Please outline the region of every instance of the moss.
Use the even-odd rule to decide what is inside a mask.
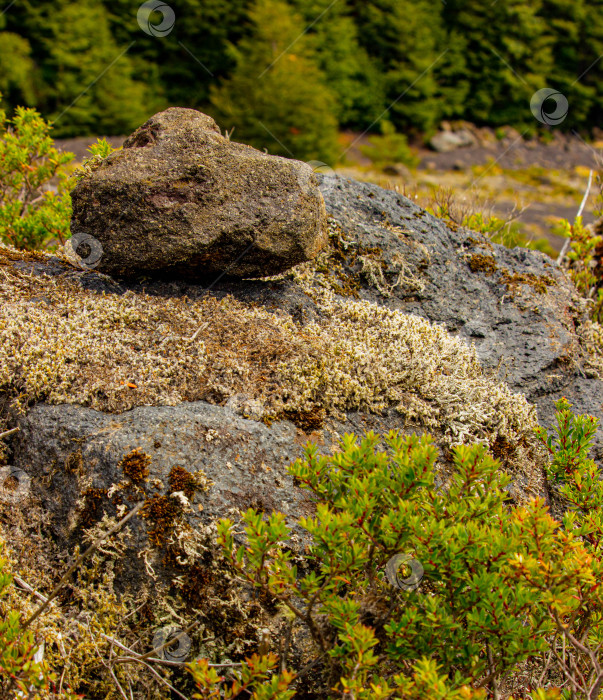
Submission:
[[[498,269],[494,257],[490,255],[474,254],[469,258],[468,264],[473,273],[479,272],[483,272],[487,275],[491,275]]]
[[[91,487],[84,491],[83,495],[84,503],[80,517],[79,525],[86,529],[102,518],[102,506],[103,502],[107,497],[107,489],[93,488]]]
[[[515,455],[517,447],[513,443],[501,435],[497,435],[496,438],[490,447],[490,451],[494,457],[502,462],[503,464],[507,464],[510,459]]]
[[[201,608],[206,605],[207,589],[214,581],[214,573],[212,569],[197,562],[188,567],[186,573],[181,579],[181,583],[179,587],[181,595],[186,602],[194,608]]]
[[[9,492],[13,492],[17,490],[19,485],[19,481],[14,476],[10,475],[4,480],[1,486],[2,490],[5,490]]]
[[[549,275],[536,275],[533,273],[515,273],[511,274],[508,270],[503,269],[499,280],[501,284],[505,284],[511,291],[516,291],[519,285],[527,285],[533,288],[537,293],[542,294],[546,293],[549,286],[554,285],[555,281]]]
[[[493,250],[493,246],[487,239],[479,240],[469,235],[464,241],[466,245],[483,247],[490,250]]]
[[[138,447],[123,457],[118,466],[129,479],[136,485],[140,485],[148,479],[149,473],[149,467],[151,463],[151,457],[145,453]]]
[[[283,418],[290,421],[299,428],[308,433],[322,428],[326,417],[326,412],[323,407],[316,406],[310,410],[305,411],[301,410],[284,410],[282,416]]]
[[[182,467],[178,466],[174,466],[170,471],[168,478],[169,488],[170,492],[176,492],[180,491],[184,493],[186,497],[190,500],[198,489],[199,487],[195,476]]]
[[[144,505],[140,512],[141,516],[151,522],[151,526],[147,532],[149,540],[154,546],[159,547],[163,545],[167,540],[183,511],[182,503],[177,499],[169,495],[156,495],[146,500]]]
[[[83,456],[81,450],[77,450],[68,454],[65,460],[65,472],[71,474],[82,475],[84,472]]]

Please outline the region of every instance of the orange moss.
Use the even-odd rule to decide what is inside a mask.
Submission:
[[[189,500],[191,499],[198,487],[197,481],[193,475],[181,466],[174,466],[171,470],[168,477],[169,488],[170,492],[182,491]]]
[[[142,517],[151,521],[152,526],[148,531],[148,537],[152,544],[159,547],[164,544],[178,517],[182,514],[183,508],[182,504],[177,499],[167,495],[156,495],[146,500],[145,504],[140,512]]]
[[[473,273],[481,271],[488,275],[492,274],[497,270],[497,266],[493,256],[480,254],[475,254],[470,257],[468,264]]]
[[[138,485],[147,480],[149,473],[149,466],[151,462],[151,457],[145,453],[140,448],[136,448],[122,458],[118,466],[123,472],[133,483]]]

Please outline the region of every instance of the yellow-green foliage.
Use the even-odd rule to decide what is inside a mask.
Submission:
[[[66,178],[66,168],[74,158],[73,154],[57,151],[49,134],[51,126],[34,110],[17,106],[15,117],[7,119],[5,112],[0,109],[0,242],[10,243],[18,248],[35,249],[58,241],[62,243],[69,235],[69,222],[71,214],[70,184]],[[48,186],[52,180],[56,180],[57,192],[52,191]]]
[[[481,688],[484,697],[505,698],[543,687],[529,697],[537,699],[560,697],[552,690],[568,686],[574,691],[562,697],[598,698],[603,682],[601,646],[603,601],[601,546],[603,535],[603,490],[596,464],[588,458],[598,420],[587,416],[573,416],[569,402],[558,401],[556,436],[537,431],[552,460],[546,467],[553,501],[562,498],[567,512],[560,523],[551,516],[543,499],[533,499],[519,508],[508,503],[509,478],[481,444],[453,448],[454,471],[444,489],[437,486],[435,467],[437,452],[430,436],[367,433],[361,440],[348,433],[331,455],[319,454],[316,444],[307,445],[305,456],[289,467],[300,486],[310,491],[317,504],[315,515],[297,521],[310,539],[303,568],[286,545],[293,533],[287,516],[276,511],[268,515],[249,508],[237,525],[227,518],[219,523],[219,540],[234,567],[257,589],[279,601],[291,623],[286,634],[302,657],[280,665],[304,675],[311,661],[321,661],[312,679],[300,678],[297,688],[316,683],[314,696],[357,700],[480,697],[471,693]],[[201,665],[196,668],[198,679],[218,689],[220,682]],[[241,543],[240,524],[244,524],[246,537]],[[289,697],[275,693],[264,696],[276,699]]]

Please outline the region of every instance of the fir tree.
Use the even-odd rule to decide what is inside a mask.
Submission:
[[[335,99],[324,83],[324,75],[315,64],[310,42],[303,34],[304,24],[282,0],[258,0],[249,12],[252,33],[241,41],[237,47],[230,47],[235,64],[234,72],[221,86],[212,91],[211,100],[217,120],[227,128],[235,128],[235,139],[263,148],[274,154],[306,160],[313,159],[331,163],[337,156],[336,146],[337,128]]]
[[[447,48],[443,41],[444,36],[440,23],[439,8],[425,0],[380,0],[368,3],[357,0],[351,0],[360,30],[360,40],[384,77],[387,93],[387,100],[391,113],[389,117],[396,126],[404,129],[413,128],[419,131],[427,131],[434,128],[440,121],[444,105],[436,78],[438,65],[445,57]]]
[[[544,23],[538,12],[541,6],[541,0],[533,0],[528,4],[520,0],[499,0],[495,3],[485,4],[476,0],[449,0],[443,7],[443,15],[449,35],[449,40],[454,43],[456,54],[462,53],[469,87],[463,110],[463,118],[483,124],[498,125],[511,124],[522,127],[534,127],[534,121],[529,106],[531,96],[539,89],[547,86],[547,77],[553,70],[553,63],[544,32]]]
[[[579,127],[586,123],[600,124],[603,113],[603,97],[599,89],[603,70],[603,2],[580,0],[543,0],[540,15],[545,22],[545,33],[554,62],[554,66],[548,83],[565,95],[569,103],[569,113],[565,127]]]
[[[350,128],[363,129],[373,124],[383,112],[386,106],[385,82],[376,65],[359,42],[359,30],[350,14],[351,9],[347,0],[339,0],[335,3],[330,0],[293,0],[293,4],[302,16],[306,24],[308,38],[312,43],[318,65],[324,73],[327,83],[335,94],[337,101],[337,116],[341,125]]]
[[[121,134],[130,132],[152,114],[152,107],[146,108],[147,88],[143,82],[136,80],[126,46],[118,46],[111,35],[107,14],[102,6],[92,0],[59,0],[50,6],[46,4],[38,7],[27,4],[20,10],[30,41],[34,60],[41,66],[41,85],[36,106],[47,118],[55,122],[53,135]],[[8,14],[7,21],[14,22],[19,15]]]
[[[35,66],[31,57],[31,47],[27,39],[14,32],[2,31],[6,25],[4,17],[0,14],[0,93],[9,105],[32,105],[35,101]]]

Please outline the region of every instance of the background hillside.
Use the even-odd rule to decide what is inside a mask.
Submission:
[[[151,27],[166,27],[152,35],[141,29],[139,4],[126,1],[65,0],[37,3],[22,0],[7,5],[0,17],[0,91],[9,110],[17,105],[33,106],[54,122],[54,136],[116,135],[128,133],[158,110],[171,105],[194,107],[214,115],[225,129],[235,127],[236,138],[278,154],[335,162],[341,154],[335,138],[338,130],[379,132],[386,120],[413,139],[433,133],[442,120],[465,120],[494,127],[507,125],[534,133],[540,126],[528,108],[533,93],[547,86],[558,90],[569,100],[569,115],[558,128],[585,134],[601,123],[603,92],[599,91],[603,50],[603,3],[599,0],[517,0],[428,2],[423,0],[203,0],[176,0],[146,14]]]

